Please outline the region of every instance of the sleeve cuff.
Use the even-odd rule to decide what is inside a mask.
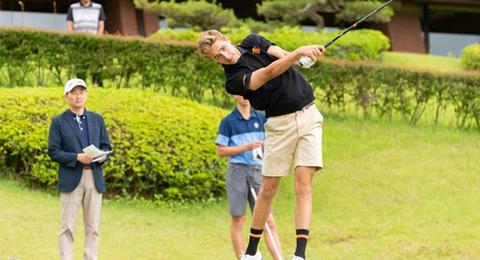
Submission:
[[[216,144],[219,145],[224,146],[228,146],[229,142],[229,138],[223,135],[219,134],[217,137]]]

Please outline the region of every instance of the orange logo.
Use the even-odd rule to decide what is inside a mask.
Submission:
[[[252,47],[252,52],[255,54],[259,54],[260,52],[260,48],[256,46],[253,48]]]

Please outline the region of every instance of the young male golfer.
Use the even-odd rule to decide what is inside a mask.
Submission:
[[[255,158],[255,150],[264,148],[264,141],[265,137],[264,130],[265,116],[257,111],[251,109],[249,101],[238,95],[234,95],[236,102],[236,106],[230,114],[223,118],[220,124],[218,136],[216,141],[217,153],[221,156],[228,156],[229,166],[227,167],[226,182],[226,187],[229,204],[229,212],[231,216],[231,239],[236,257],[240,259],[245,249],[243,237],[243,225],[245,221],[247,199],[253,211],[255,203],[255,198],[251,188],[257,194],[260,188],[262,177],[261,170],[263,162],[261,157]],[[271,213],[267,221],[272,237],[269,235],[265,236],[267,246],[274,260],[284,260],[281,258],[281,249],[273,216]]]
[[[314,173],[323,167],[321,142],[323,117],[314,105],[314,97],[312,88],[300,74],[294,68],[302,56],[306,56],[315,61],[326,49],[320,45],[302,46],[292,52],[286,51],[260,36],[252,34],[245,38],[239,46],[235,47],[226,36],[215,30],[210,30],[202,33],[197,42],[198,51],[201,55],[223,65],[226,77],[226,89],[229,93],[242,96],[249,101],[254,109],[265,111],[267,119],[265,126],[266,135],[264,164],[262,169],[263,179],[258,199],[254,211],[248,246],[242,260],[262,260],[261,256],[257,250],[258,244],[266,221],[269,215],[273,199],[278,189],[281,177],[289,175],[295,166],[294,186],[296,197],[295,217],[297,246],[292,260],[306,259],[305,253],[309,232],[309,228],[312,209],[312,184]]]

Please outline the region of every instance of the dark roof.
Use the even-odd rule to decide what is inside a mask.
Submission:
[[[478,0],[400,0],[400,1],[404,2],[408,2],[427,3],[438,4],[457,5],[479,5],[480,7],[480,1]]]

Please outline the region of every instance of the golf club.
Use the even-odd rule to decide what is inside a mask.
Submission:
[[[283,260],[283,256],[281,256],[281,255],[276,244],[276,242],[267,223],[265,223],[265,228],[271,240],[277,257],[281,260]],[[247,183],[249,187],[251,193],[253,197],[255,202],[257,201],[257,195],[253,187],[247,179]]]
[[[371,16],[375,14],[395,0],[389,0],[389,1],[385,3],[381,6],[374,10],[358,21],[342,32],[333,39],[324,45],[325,49],[332,44],[341,37],[347,33],[351,30],[355,28],[361,23],[367,19]]]
[[[385,3],[365,16],[355,23],[348,28],[343,31],[338,35],[334,38],[325,44],[324,47],[326,49],[337,40],[347,33],[351,30],[354,29],[361,23],[367,19],[371,16],[375,14],[395,0],[389,0],[389,1]],[[302,56],[299,60],[299,63],[300,67],[305,68],[310,68],[313,64],[314,62],[310,57],[306,56]]]

